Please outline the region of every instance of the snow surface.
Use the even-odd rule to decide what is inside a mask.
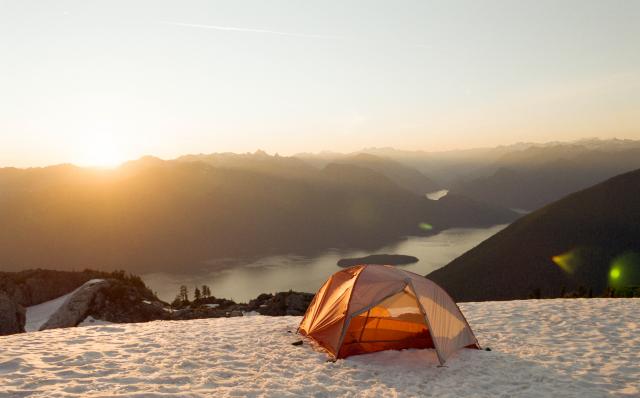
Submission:
[[[71,296],[83,287],[92,284],[103,281],[103,279],[93,279],[86,282],[81,286],[69,293],[52,300],[36,305],[27,307],[26,314],[25,331],[29,332],[36,331],[49,319],[51,315],[57,311]]]
[[[0,397],[111,396],[145,397],[176,396],[261,396],[276,397],[299,396],[331,397],[335,396],[536,397],[571,397],[640,396],[640,299],[563,299],[476,303],[460,305],[482,345],[491,347],[493,351],[463,350],[447,361],[447,367],[439,367],[434,350],[388,351],[328,362],[326,354],[314,348],[307,339],[302,346],[291,346],[301,337],[294,333],[301,317],[270,317],[260,316],[97,326],[53,330],[0,337]]]
[[[82,322],[77,325],[77,326],[82,327],[86,326],[103,325],[111,325],[114,323],[94,318],[91,316],[87,316]]]
[[[443,190],[440,190],[429,193],[426,194],[427,199],[435,201],[439,200],[444,197],[449,193],[449,190],[445,189],[441,189]]]

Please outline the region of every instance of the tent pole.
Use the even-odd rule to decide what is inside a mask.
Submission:
[[[367,324],[368,319],[370,314],[371,309],[370,308],[367,312],[367,313],[364,324],[363,325],[361,332],[359,336],[358,342],[362,342],[362,337]]]
[[[396,294],[401,292],[409,283],[405,282],[401,289],[390,294],[382,298],[375,303],[370,305],[355,313],[350,316],[346,317],[343,324],[341,335],[338,342],[337,348],[338,352],[342,346],[343,341],[347,330],[350,324],[352,318],[361,314],[369,310],[386,299]],[[351,296],[348,301],[347,312],[349,308],[351,303]],[[354,290],[355,288],[355,282],[354,284]]]

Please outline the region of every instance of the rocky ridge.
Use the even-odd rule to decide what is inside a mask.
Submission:
[[[158,299],[154,293],[149,290],[140,278],[120,272],[108,273],[85,271],[78,273],[43,270],[15,273],[3,273],[0,289],[0,335],[24,332],[25,319],[25,308],[20,302],[32,305],[39,304],[43,301],[33,301],[33,297],[52,299],[62,296],[76,290],[49,318],[39,329],[43,330],[77,326],[89,317],[98,320],[116,323],[146,322],[157,320],[180,320],[242,316],[248,313],[255,313],[268,316],[303,315],[314,296],[313,294],[290,291],[273,294],[262,294],[247,303],[237,303],[231,300],[211,296],[172,306]],[[66,289],[50,286],[66,276],[72,283],[62,284]],[[84,280],[93,276],[104,277]],[[6,285],[12,289],[7,294]],[[52,297],[54,291],[58,296]]]

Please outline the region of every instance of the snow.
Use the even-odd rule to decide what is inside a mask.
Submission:
[[[93,279],[86,282],[81,286],[69,293],[52,300],[36,305],[27,307],[26,312],[26,316],[25,329],[27,332],[38,331],[41,326],[49,319],[51,315],[57,311],[67,300],[71,296],[83,287],[102,281],[102,279]]]
[[[87,316],[81,323],[77,325],[81,327],[85,326],[102,325],[108,325],[113,324],[112,322],[104,321],[105,320],[96,319],[91,316]]]
[[[328,362],[327,356],[306,339],[301,347],[290,344],[302,338],[294,333],[301,317],[270,317],[260,316],[93,326],[53,330],[0,337],[0,397],[101,396],[200,396],[331,397],[335,396],[394,397],[430,396],[441,397],[573,397],[640,396],[640,299],[562,299],[461,304],[462,308],[482,345],[491,347],[492,351],[464,349],[450,359],[444,367],[439,367],[433,350],[388,351]]]
[[[443,190],[440,190],[429,193],[426,194],[427,199],[431,200],[436,201],[446,196],[449,192],[449,190],[445,189],[441,189]]]

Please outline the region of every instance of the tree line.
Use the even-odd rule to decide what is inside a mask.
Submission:
[[[181,285],[178,293],[171,304],[174,307],[181,307],[190,304],[191,302],[189,298],[189,288],[185,285]],[[200,287],[196,286],[193,291],[193,297],[194,301],[212,297],[211,291],[208,285],[203,285],[199,288]]]

